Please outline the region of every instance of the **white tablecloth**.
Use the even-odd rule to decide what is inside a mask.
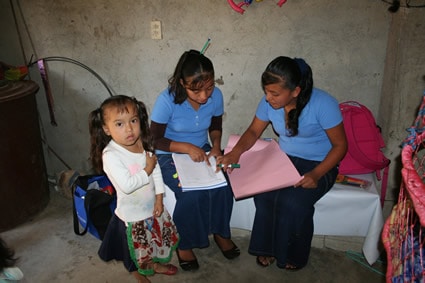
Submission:
[[[351,175],[354,177],[371,181],[371,185],[366,189],[337,184],[321,199],[315,204],[314,225],[314,235],[321,235],[348,236],[361,236],[365,237],[362,250],[365,257],[369,264],[373,264],[378,258],[380,254],[379,245],[381,232],[384,221],[379,197],[374,180],[374,173],[361,175]],[[255,206],[252,198],[235,201],[231,220],[230,227],[251,230],[255,213]]]

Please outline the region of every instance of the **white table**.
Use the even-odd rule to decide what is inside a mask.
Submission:
[[[369,264],[373,264],[378,258],[380,254],[379,245],[381,233],[384,221],[379,197],[374,180],[374,173],[361,175],[351,175],[354,177],[371,181],[371,185],[366,189],[343,185],[335,184],[327,194],[315,204],[314,225],[314,235],[359,236],[365,237],[362,250],[365,257]],[[255,206],[252,198],[248,198],[243,200],[235,201],[230,226],[236,228],[251,230],[252,228],[255,212]]]

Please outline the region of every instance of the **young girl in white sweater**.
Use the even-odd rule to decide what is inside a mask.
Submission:
[[[150,282],[146,275],[160,274],[173,275],[177,272],[177,267],[168,263],[172,256],[172,251],[176,249],[178,242],[178,233],[170,215],[163,206],[164,185],[161,172],[156,157],[153,153],[153,143],[148,124],[148,117],[145,105],[134,98],[122,95],[107,98],[99,108],[90,113],[89,122],[91,141],[91,160],[95,171],[99,173],[106,173],[117,193],[117,207],[106,232],[98,253],[101,259],[105,261],[116,260],[122,261],[126,269],[134,275],[138,282]]]

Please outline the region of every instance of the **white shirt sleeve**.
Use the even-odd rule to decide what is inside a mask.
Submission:
[[[154,181],[155,193],[156,194],[161,194],[165,192],[165,188],[161,171],[159,164],[157,163],[154,170],[153,171],[152,176]]]

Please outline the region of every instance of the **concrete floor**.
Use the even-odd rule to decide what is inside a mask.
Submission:
[[[100,241],[88,234],[84,236],[78,236],[74,234],[72,220],[72,202],[52,189],[50,202],[44,211],[26,223],[0,234],[3,239],[13,248],[20,259],[17,265],[24,272],[24,278],[21,282],[116,282],[124,283],[135,281],[119,262],[113,262],[105,263],[98,258],[97,253]],[[326,248],[312,248],[310,260],[306,268],[296,272],[292,272],[279,269],[275,265],[265,268],[256,265],[255,258],[247,253],[250,233],[244,230],[233,229],[233,240],[241,249],[241,256],[231,262],[224,258],[213,241],[207,249],[195,250],[201,268],[194,272],[187,272],[180,270],[175,276],[156,275],[149,278],[153,283],[158,282],[182,283],[189,282],[271,282],[328,283],[335,282],[354,283],[385,282],[385,267],[381,262],[375,263],[371,268],[361,257],[358,262],[345,252],[337,251]],[[178,265],[175,254],[171,262]]]

